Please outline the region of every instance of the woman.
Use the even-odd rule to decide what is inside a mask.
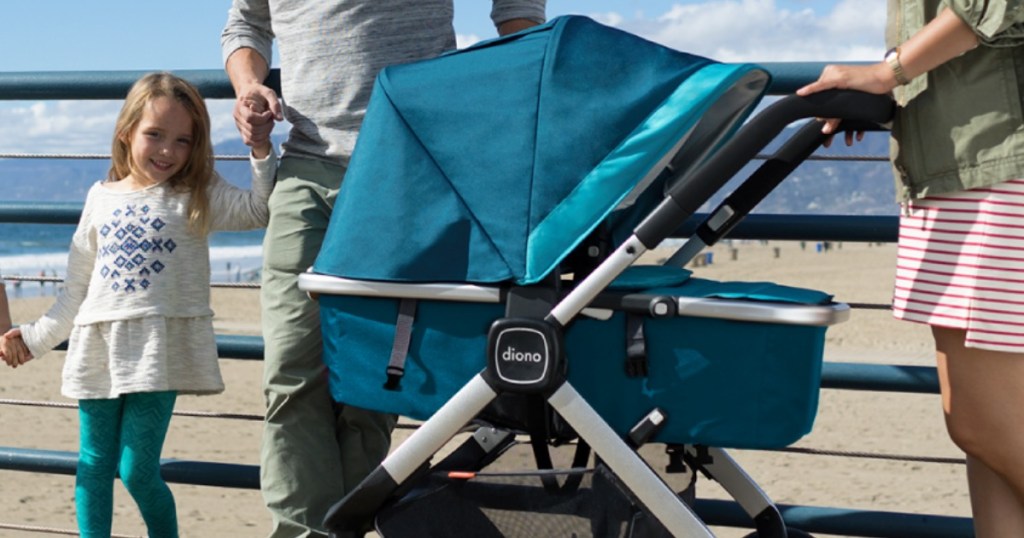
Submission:
[[[1024,91],[1024,7],[1019,0],[925,0],[914,2],[890,0],[886,38],[891,48],[883,61],[870,65],[827,65],[818,80],[798,90],[799,96],[829,89],[850,89],[879,94],[893,92],[899,106],[892,130],[892,160],[902,209],[893,311],[897,318],[930,325],[934,336],[943,408],[950,437],[967,455],[967,472],[976,534],[980,537],[1024,536],[1024,249]],[[834,134],[839,121],[827,119],[822,132]]]

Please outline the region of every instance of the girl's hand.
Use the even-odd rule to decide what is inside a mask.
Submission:
[[[6,332],[0,339],[0,354],[5,362],[11,367],[14,368],[31,360],[33,357],[23,340],[20,328],[13,328]]]

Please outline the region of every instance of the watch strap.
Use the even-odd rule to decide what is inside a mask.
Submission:
[[[907,78],[900,60],[900,51],[899,47],[895,47],[886,53],[885,58],[892,71],[897,84],[901,85],[907,85],[911,81]]]

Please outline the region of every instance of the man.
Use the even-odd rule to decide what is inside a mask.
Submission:
[[[297,276],[312,265],[322,243],[334,203],[362,120],[376,74],[385,66],[430,58],[455,47],[452,0],[234,0],[222,36],[222,53],[237,99],[233,115],[245,143],[251,146],[267,139],[275,122],[286,118],[292,125],[283,147],[276,186],[270,201],[271,216],[265,238],[262,297],[262,319],[265,350],[264,390],[267,409],[261,456],[261,489],[274,520],[272,537],[325,536],[321,523],[328,509],[363,479],[388,453],[395,417],[332,403],[322,360],[319,315],[316,304],[297,288]],[[544,22],[545,0],[493,0],[491,16],[501,36]],[[263,83],[269,72],[274,39],[280,55],[282,101]]]

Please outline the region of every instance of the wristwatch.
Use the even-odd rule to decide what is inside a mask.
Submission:
[[[903,67],[900,61],[900,51],[899,47],[895,47],[886,52],[884,59],[888,64],[892,70],[896,83],[902,86],[903,85],[909,84],[910,80],[906,76],[903,70]]]

